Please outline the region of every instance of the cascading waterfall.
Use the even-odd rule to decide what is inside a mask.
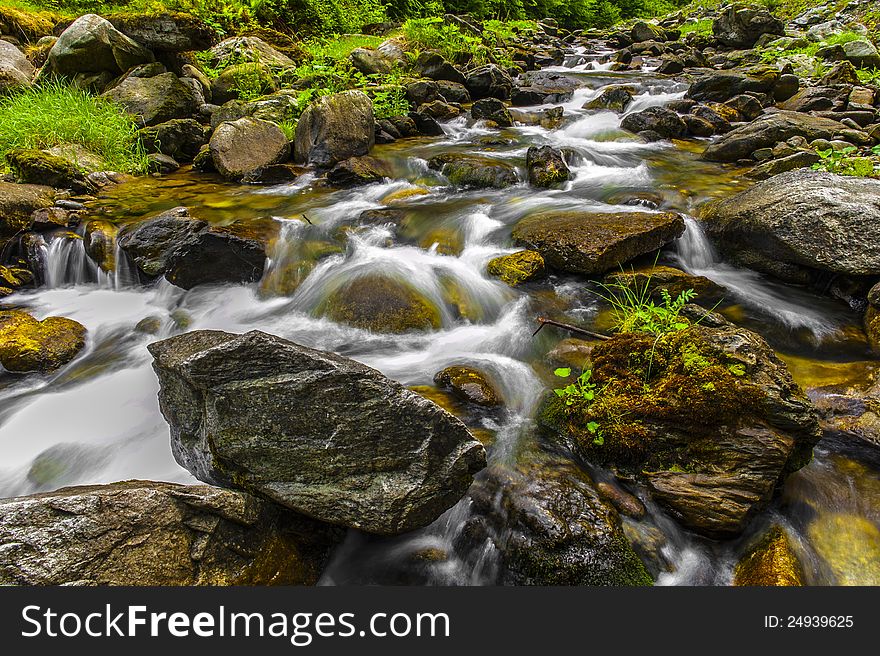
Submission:
[[[689,273],[707,278],[725,288],[738,301],[759,312],[767,314],[777,321],[791,329],[807,329],[818,341],[830,337],[838,331],[839,325],[829,318],[828,313],[816,307],[818,298],[805,292],[768,281],[757,272],[736,267],[721,261],[700,223],[692,217],[685,217],[686,230],[684,234],[675,244],[676,260]]]

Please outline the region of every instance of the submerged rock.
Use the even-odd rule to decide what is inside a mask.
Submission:
[[[501,582],[508,585],[596,585],[623,586],[652,585],[652,578],[624,535],[618,513],[600,497],[589,477],[570,461],[546,456],[542,460],[511,471],[495,468],[476,483],[470,493],[478,518],[469,532],[479,535],[481,527],[500,554]]]
[[[484,188],[503,188],[516,184],[518,180],[516,169],[508,163],[494,158],[454,153],[448,153],[434,157],[429,160],[428,165],[432,169],[441,171],[449,180],[452,184],[463,187]]]
[[[441,328],[441,313],[434,304],[404,282],[379,274],[371,274],[353,278],[330,295],[323,306],[327,316],[335,321],[376,332],[401,333],[413,330],[428,330]]]
[[[713,328],[697,325],[657,336],[645,333],[624,333],[592,347],[592,379],[597,389],[594,401],[568,406],[556,396],[548,398],[538,419],[548,436],[572,446],[588,461],[644,480],[654,499],[688,529],[718,539],[739,534],[752,516],[767,504],[781,480],[810,461],[812,449],[821,435],[816,413],[781,361],[759,335],[725,322]]]
[[[434,375],[434,382],[442,388],[448,389],[458,398],[472,404],[489,407],[501,405],[503,401],[498,393],[483,373],[473,368],[464,366],[450,366]]]
[[[702,213],[706,227],[724,251],[738,258],[748,257],[753,268],[763,268],[769,273],[775,273],[780,264],[821,271],[863,276],[880,274],[880,181],[801,169],[772,177],[739,194],[707,206]]]
[[[310,104],[305,110],[297,123],[295,135],[295,158],[298,163],[311,164],[322,167],[329,167],[352,156],[367,155],[375,142],[375,126],[372,104],[368,96],[359,90],[355,90],[321,97]]]
[[[733,586],[801,586],[805,585],[803,568],[784,529],[777,525],[772,527],[761,538],[742,558],[737,564],[734,571]]]
[[[312,585],[316,583],[332,546],[341,538],[339,531],[250,494],[201,485],[190,486],[144,481],[128,481],[106,485],[75,487],[30,496],[0,500],[0,584],[5,585]]]
[[[382,534],[397,534],[428,525],[466,493],[475,473],[485,466],[485,452],[462,423],[431,402],[364,365],[330,353],[313,350],[258,331],[237,335],[215,331],[196,331],[149,345],[160,382],[160,408],[171,426],[173,452],[180,463],[201,479],[248,490],[322,521]]]
[[[563,157],[562,152],[551,146],[530,146],[527,152],[526,161],[530,185],[548,188],[560,184],[569,180],[571,175],[570,171]]]
[[[513,230],[512,235],[515,241],[535,250],[541,254],[546,262],[554,268],[569,272],[591,274],[604,272],[636,257],[653,251],[679,237],[684,231],[684,222],[681,216],[674,213],[620,212],[548,212],[529,217],[519,222]]]
[[[370,156],[363,156],[349,158],[338,163],[327,173],[327,181],[334,186],[346,188],[380,182],[392,176],[392,172],[389,166],[383,161]]]
[[[516,286],[543,277],[545,273],[544,259],[539,252],[528,250],[524,250],[492,259],[487,265],[487,272],[491,275],[498,277],[504,282],[511,286]]]
[[[49,317],[41,321],[20,310],[0,311],[0,363],[8,371],[18,373],[38,372],[47,373],[59,368],[76,357],[85,345],[86,328],[74,320],[62,317]]]
[[[880,529],[869,518],[839,513],[829,513],[821,515],[807,527],[807,533],[816,552],[830,572],[836,584],[847,586],[851,585],[870,586],[880,585]]]
[[[140,223],[127,226],[120,231],[117,241],[120,247],[140,270],[149,278],[164,275],[169,282],[185,289],[190,289],[198,284],[255,282],[261,278],[266,262],[265,242],[245,232],[236,235],[235,225],[215,229],[205,222],[193,219],[185,207],[170,210]]]

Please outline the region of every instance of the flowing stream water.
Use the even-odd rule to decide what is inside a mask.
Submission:
[[[735,171],[698,160],[699,142],[642,144],[620,129],[620,115],[580,109],[606,86],[624,81],[639,89],[629,112],[681,98],[686,87],[650,73],[611,73],[598,54],[577,50],[555,69],[581,83],[564,107],[565,121],[553,130],[534,124],[497,131],[461,118],[446,123],[442,138],[405,140],[374,149],[394,170],[393,179],[353,190],[331,190],[307,174],[292,184],[266,187],[227,184],[209,175],[186,171],[158,178],[143,178],[109,189],[94,210],[121,224],[183,204],[197,217],[217,224],[248,221],[272,234],[271,254],[263,279],[258,284],[202,286],[187,292],[162,281],[150,286],[137,286],[121,252],[115,274],[105,274],[85,254],[82,240],[66,232],[49,238],[39,250],[45,284],[7,299],[39,317],[61,314],[88,327],[87,350],[72,363],[51,377],[0,377],[0,497],[27,494],[73,484],[104,483],[133,478],[192,483],[195,479],[175,462],[157,400],[158,385],[145,345],[163,337],[191,329],[263,330],[309,346],[350,356],[409,386],[431,386],[434,373],[452,364],[471,365],[487,373],[505,401],[503,412],[467,417],[470,427],[488,436],[490,464],[503,468],[527,457],[535,439],[534,410],[553,378],[543,356],[567,335],[547,329],[534,338],[535,316],[548,315],[589,324],[600,311],[585,281],[562,275],[515,290],[484,273],[488,260],[516,250],[510,242],[510,228],[527,214],[548,209],[611,211],[656,208],[687,214],[686,234],[662,253],[659,259],[717,282],[728,291],[720,312],[762,334],[790,365],[800,383],[817,387],[874,371],[863,339],[853,338],[859,319],[846,305],[811,292],[782,285],[721,261],[693,215],[703,201],[732,194],[748,185]],[[876,453],[842,439],[828,438],[818,445],[813,463],[788,479],[780,499],[739,540],[718,544],[689,535],[650,503],[646,521],[625,520],[632,535],[663,534],[661,584],[729,584],[734,563],[751,536],[772,522],[784,524],[795,538],[812,584],[880,582],[876,564],[864,561],[880,554],[880,466]],[[456,539],[472,509],[465,499],[426,529],[396,538],[374,538],[351,530],[324,575],[322,583],[414,582],[432,584],[491,584],[497,582],[498,564],[491,541],[463,553]],[[432,332],[401,335],[376,334],[338,324],[320,315],[327,296],[353,278],[373,273],[400,278],[441,309],[442,327]],[[537,190],[522,184],[503,190],[458,190],[426,165],[429,157],[446,152],[474,153],[512,163],[522,171],[527,147],[548,144],[564,149],[574,177],[563,189]],[[391,207],[405,211],[403,222],[354,227],[361,211]],[[413,554],[439,553],[413,573]],[[523,108],[536,117],[549,106]]]

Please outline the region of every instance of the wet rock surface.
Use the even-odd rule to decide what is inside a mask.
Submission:
[[[211,331],[197,331],[150,345],[161,384],[160,405],[172,428],[172,445],[178,461],[202,479],[243,488],[322,521],[382,534],[395,534],[427,525],[464,495],[476,472],[485,467],[485,451],[460,422],[427,400],[353,360],[307,348],[258,331],[240,335]]]

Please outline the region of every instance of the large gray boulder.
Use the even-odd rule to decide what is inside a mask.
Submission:
[[[118,14],[109,16],[108,19],[115,28],[141,45],[153,51],[170,52],[182,52],[201,51],[210,48],[216,40],[217,32],[199,18],[185,13],[158,13],[156,14]]]
[[[260,38],[255,36],[229,37],[210,49],[210,65],[215,66],[223,62],[233,62],[237,63],[252,62],[260,63],[266,66],[276,68],[286,68],[296,66],[295,62],[286,55],[277,50]]]
[[[398,534],[430,524],[466,493],[475,473],[486,466],[485,450],[458,420],[433,403],[366,366],[335,354],[314,350],[259,331],[238,335],[215,331],[197,331],[154,343],[149,347],[160,382],[159,406],[171,426],[172,448],[177,461],[202,480],[248,490],[317,519],[378,534]]]
[[[773,91],[781,77],[779,71],[764,65],[741,70],[730,70],[710,71],[697,78],[687,91],[686,97],[703,102],[723,102],[738,95],[747,93],[764,94]]]
[[[723,45],[733,48],[745,49],[753,47],[759,38],[765,34],[784,36],[784,24],[765,9],[738,5],[733,5],[721,13],[713,22],[712,27],[715,38]]]
[[[35,72],[34,67],[16,46],[4,40],[0,40],[0,94],[30,85]]]
[[[588,274],[603,273],[639,256],[653,251],[679,237],[684,231],[684,221],[678,213],[621,212],[593,212],[563,211],[541,213],[522,220],[513,228],[512,235],[515,242],[539,252],[547,263],[557,269],[570,272]]]
[[[283,131],[274,123],[252,118],[242,118],[235,121],[222,123],[211,136],[209,147],[214,166],[220,174],[227,178],[237,180],[254,173],[265,167],[285,161],[289,155],[289,142]]]
[[[860,68],[871,69],[880,68],[880,54],[875,46],[866,38],[847,42],[842,45],[846,60],[852,63],[855,67]]]
[[[129,76],[122,82],[101,95],[121,105],[126,112],[135,116],[142,125],[150,126],[176,119],[191,118],[197,109],[196,99],[191,88],[181,82],[177,76],[170,72],[147,78]]]
[[[295,131],[295,158],[297,162],[323,167],[330,167],[339,162],[353,156],[367,155],[375,142],[375,127],[372,103],[368,96],[358,89],[322,97],[310,104],[301,115]]]
[[[117,244],[148,279],[164,275],[169,282],[187,290],[199,284],[255,282],[261,278],[267,257],[265,242],[245,229],[239,231],[237,224],[214,228],[206,222],[193,219],[186,208],[180,207],[162,213],[143,222],[127,226],[119,232]]]
[[[130,481],[104,485],[73,487],[36,495],[0,500],[0,585],[312,585],[317,582],[331,547],[339,540],[339,531],[250,494],[203,485],[188,486],[146,481]]]
[[[702,215],[708,230],[723,249],[741,259],[763,261],[776,267],[781,264],[822,271],[860,276],[880,276],[880,181],[867,178],[848,177],[802,169],[772,177],[732,197],[712,203],[704,208]]]
[[[118,75],[140,64],[151,62],[155,59],[151,52],[130,38],[118,31],[109,21],[94,14],[88,14],[78,18],[61,34],[49,53],[47,63],[50,70],[61,76],[71,77],[79,73],[89,72],[94,73],[107,72]]]
[[[756,120],[735,129],[708,146],[701,157],[708,161],[731,162],[750,157],[753,152],[762,148],[773,147],[779,142],[795,136],[802,136],[808,141],[819,139],[831,139],[847,127],[834,120],[791,111],[780,111],[764,115]]]

